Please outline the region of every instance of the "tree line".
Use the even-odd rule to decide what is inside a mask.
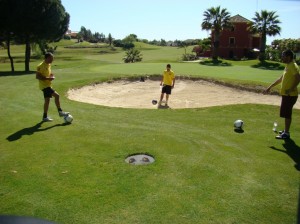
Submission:
[[[1,11],[0,18],[0,42],[4,42],[7,49],[7,53],[11,63],[11,70],[14,71],[13,58],[10,53],[10,48],[11,42],[25,44],[25,71],[28,73],[31,54],[31,45],[35,44],[39,46],[44,54],[47,48],[47,43],[59,41],[64,35],[68,29],[70,16],[66,11],[60,0],[0,0],[0,7]],[[224,29],[231,29],[233,25],[230,21],[231,16],[229,11],[218,6],[207,9],[203,14],[204,18],[201,26],[203,30],[213,31],[212,43],[210,38],[195,40],[177,41],[168,42],[164,39],[151,41],[138,39],[137,35],[131,34],[122,39],[114,39],[110,33],[107,38],[103,33],[96,32],[94,33],[82,26],[80,32],[76,35],[79,41],[84,40],[93,43],[106,42],[117,47],[121,47],[126,50],[130,50],[134,48],[134,42],[139,41],[155,45],[164,46],[176,46],[186,48],[191,45],[199,45],[193,51],[197,53],[202,52],[210,48],[212,49],[212,58],[217,60],[218,56],[219,41],[221,33]],[[281,30],[279,16],[273,11],[262,10],[261,12],[256,12],[249,25],[249,30],[253,33],[260,34],[262,39],[261,43],[259,59],[262,61],[266,59],[272,59],[279,57],[277,52],[281,47],[293,49],[299,51],[299,42],[290,40],[285,42],[275,41],[270,48],[266,43],[267,36],[273,36],[279,34]],[[135,51],[131,51],[128,53],[140,53]]]
[[[0,42],[4,42],[7,48],[8,57],[9,57],[11,65],[11,70],[14,71],[14,66],[13,59],[10,52],[10,45],[12,41],[22,44],[25,44],[25,71],[29,72],[30,68],[29,68],[31,53],[31,44],[36,43],[43,49],[46,45],[46,43],[58,41],[61,39],[68,29],[70,19],[70,15],[65,10],[60,0],[0,0],[0,7],[1,11],[0,16]]]
[[[106,42],[110,44],[108,45],[112,45],[112,43],[113,39],[111,34],[109,33],[108,37],[106,38],[105,34],[97,32],[93,33],[92,32],[91,30],[86,28],[87,27],[81,26],[81,28],[79,32],[77,33],[76,38],[78,41],[79,42],[86,41],[92,43],[102,43]]]
[[[299,53],[300,51],[300,39],[294,39],[288,38],[290,39],[276,39],[273,41],[272,42],[270,46],[267,46],[266,51],[266,59],[273,61],[281,61],[281,55],[284,50],[289,49],[296,53]],[[295,61],[298,63],[296,64],[300,64],[300,58],[295,58]]]
[[[213,7],[207,9],[203,14],[204,19],[201,25],[202,30],[208,30],[213,33],[211,46],[212,52],[212,58],[217,61],[219,54],[219,47],[220,37],[223,30],[228,29],[232,29],[233,25],[230,20],[231,16],[230,12],[226,8],[222,8],[219,6]],[[267,55],[266,51],[267,45],[266,46],[267,36],[274,36],[280,34],[281,30],[279,16],[273,11],[261,10],[261,12],[255,12],[251,22],[249,22],[249,31],[255,34],[259,34],[261,37],[259,60],[263,61],[267,59]],[[115,40],[114,43],[116,46],[120,46],[129,49],[134,47],[133,41],[126,41],[129,39],[134,39],[134,35],[131,34],[123,40]],[[151,44],[163,46],[167,46],[167,42],[162,39],[159,41],[148,42]],[[206,40],[199,41],[201,45],[195,51],[206,49],[208,45]],[[189,44],[186,42],[182,42],[178,41],[177,46],[186,48]]]
[[[81,26],[81,30],[77,33],[75,38],[80,42],[85,41],[92,43],[108,43],[111,47],[112,43],[115,47],[121,47],[125,49],[129,49],[134,47],[134,42],[141,42],[153,45],[160,46],[190,46],[199,44],[203,40],[199,39],[177,40],[177,39],[173,41],[166,41],[165,39],[155,40],[139,39],[136,34],[130,34],[124,38],[122,39],[114,39],[110,32],[107,38],[106,37],[103,33],[96,32],[94,33],[89,29],[85,28],[85,26]],[[65,39],[69,39],[71,37],[65,36]]]

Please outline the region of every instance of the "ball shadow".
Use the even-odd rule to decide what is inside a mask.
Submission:
[[[236,128],[235,127],[234,132],[239,133],[244,133],[244,130],[240,128]]]

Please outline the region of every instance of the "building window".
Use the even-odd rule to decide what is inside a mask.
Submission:
[[[234,45],[235,43],[235,38],[234,37],[230,37],[229,39],[229,43],[230,45]]]
[[[234,32],[235,31],[235,27],[233,25],[231,28],[231,32]]]

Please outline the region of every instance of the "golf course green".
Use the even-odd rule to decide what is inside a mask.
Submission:
[[[282,69],[258,66],[258,60],[242,61],[226,61],[228,66],[211,66],[207,64],[181,62],[181,57],[185,50],[174,47],[158,47],[140,43],[135,44],[143,56],[142,62],[127,64],[123,63],[122,58],[125,54],[123,50],[105,45],[82,47],[75,42],[63,40],[52,45],[58,45],[52,65],[52,70],[56,77],[52,87],[60,94],[62,109],[71,113],[75,120],[70,124],[65,124],[62,118],[58,116],[53,99],[50,103],[49,114],[55,121],[41,123],[43,108],[43,96],[35,76],[36,66],[44,59],[33,52],[30,68],[31,72],[23,72],[25,47],[21,45],[13,45],[11,49],[16,72],[10,73],[10,64],[6,50],[0,49],[0,201],[0,215],[14,215],[40,218],[63,224],[134,223],[197,223],[202,224],[265,223],[296,223],[298,218],[300,154],[300,110],[294,109],[291,130],[291,140],[287,141],[276,140],[272,130],[274,121],[278,122],[278,131],[284,128],[284,120],[279,117],[279,106],[252,104],[220,106],[202,108],[157,110],[116,108],[73,101],[67,98],[67,90],[97,83],[132,77],[161,75],[167,63],[171,64],[176,76],[187,76],[242,86],[253,87],[257,86],[266,87],[282,74]],[[154,157],[155,161],[148,165],[135,165],[125,162],[126,157],[140,152]],[[244,132],[234,132],[233,124],[236,119],[244,120]]]

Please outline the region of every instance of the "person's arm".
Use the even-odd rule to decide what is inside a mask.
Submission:
[[[36,79],[41,80],[48,80],[52,81],[52,80],[56,78],[54,77],[52,73],[51,76],[52,77],[47,77],[43,76],[40,72],[36,72]]]
[[[175,84],[175,78],[174,76],[172,88],[174,88]]]
[[[162,86],[164,77],[162,75],[161,83],[160,81],[160,86]]]
[[[271,89],[272,88],[277,85],[281,83],[282,82],[283,74],[281,77],[274,82],[263,92],[264,94],[268,93]]]

